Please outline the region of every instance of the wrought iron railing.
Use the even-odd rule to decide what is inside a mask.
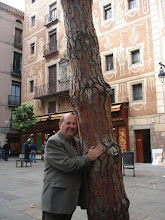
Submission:
[[[19,96],[9,95],[8,98],[8,105],[15,106],[20,106],[21,102],[21,97]]]
[[[50,55],[58,53],[57,48],[57,41],[53,41],[55,42],[48,43],[46,46],[45,45],[43,49],[44,57],[52,56]]]
[[[58,10],[56,9],[55,9],[51,11],[50,10],[49,15],[48,13],[45,17],[45,24],[46,26],[51,23],[57,21],[58,21],[58,12],[57,14]]]
[[[43,98],[47,96],[53,95],[63,91],[68,91],[70,86],[69,87],[70,83],[69,78],[65,78],[67,79],[59,80],[58,79],[58,84],[56,88],[56,85],[52,86],[49,86],[49,83],[36,87],[35,88],[34,98]]]
[[[21,76],[21,72],[22,68],[20,65],[20,67],[16,66],[13,64],[11,64],[11,73],[13,73],[19,76]]]

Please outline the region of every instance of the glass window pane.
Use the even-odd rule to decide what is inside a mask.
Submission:
[[[140,51],[138,50],[134,51],[132,51],[132,64],[139,63],[140,61]]]
[[[137,85],[133,85],[133,101],[142,100],[143,99],[142,90],[142,84],[135,84]]]
[[[111,18],[112,18],[112,11],[111,4],[104,7],[104,19],[107,20]]]
[[[136,6],[136,0],[129,0],[128,3],[128,8],[131,9],[135,8]]]
[[[113,54],[109,54],[111,55],[107,55],[106,58],[106,71],[114,70],[113,69]]]

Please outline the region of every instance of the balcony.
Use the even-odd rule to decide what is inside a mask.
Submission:
[[[55,10],[48,12],[50,13],[46,15],[45,18],[45,26],[48,27],[52,25],[52,24],[56,24],[58,21],[58,15],[57,17],[58,12],[57,14],[58,10],[57,9],[53,9]]]
[[[19,48],[22,49],[22,38],[20,37],[16,37],[15,35],[14,40],[13,46],[14,44],[14,46]]]
[[[21,100],[20,96],[16,96],[10,95],[8,97],[8,106],[15,107],[22,105],[21,104]]]
[[[57,40],[56,42],[50,43],[49,43],[43,48],[43,52],[44,54],[43,55],[46,59],[56,55],[57,53],[58,55],[57,44]]]
[[[57,89],[56,86],[52,87],[53,88],[49,87],[49,83],[36,87],[35,88],[34,99],[46,99],[48,97],[53,96],[57,96],[64,93],[68,93],[70,86],[69,82],[70,82],[68,77],[67,79],[63,80],[59,80],[58,83]]]
[[[14,66],[12,63],[11,65],[11,74],[15,76],[21,77],[21,69],[22,69],[20,65],[20,67]]]

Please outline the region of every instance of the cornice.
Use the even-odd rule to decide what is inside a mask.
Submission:
[[[3,10],[7,12],[13,13],[13,14],[18,16],[22,18],[24,18],[24,12],[15,8],[4,3],[0,2],[0,10]]]

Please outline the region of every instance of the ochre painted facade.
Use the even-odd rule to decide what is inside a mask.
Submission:
[[[165,128],[164,105],[164,85],[158,80],[159,67],[159,62],[164,63],[165,31],[165,4],[163,0],[158,1],[154,0],[139,0],[133,1],[135,5],[129,9],[129,1],[119,0],[93,0],[93,19],[99,43],[102,65],[102,69],[105,81],[110,84],[114,92],[114,97],[115,103],[128,103],[127,109],[128,111],[127,121],[124,126],[128,126],[124,128],[122,123],[118,125],[118,131],[117,131],[119,143],[122,149],[134,151],[136,156],[136,133],[140,131],[144,141],[147,140],[147,144],[143,141],[142,146],[144,155],[147,147],[147,154],[151,154],[153,148],[163,148],[165,151]],[[30,0],[26,0],[25,20],[24,31],[24,47],[22,87],[22,103],[30,103],[34,104],[36,113],[40,115],[70,111],[72,108],[69,99],[70,78],[72,73],[67,61],[66,40],[63,22],[63,12],[59,1],[47,0],[49,1],[37,0],[32,4]],[[111,55],[111,63],[114,67],[107,71],[107,57]],[[134,96],[134,91],[137,85],[141,93],[138,99]],[[107,20],[105,15],[107,6],[111,9]],[[50,81],[54,81],[54,92],[50,92],[52,87]],[[138,53],[138,62],[133,62],[133,57],[137,58],[135,53]],[[30,92],[31,80],[34,84],[34,90]],[[151,162],[150,159],[144,157],[144,162]],[[32,21],[35,17],[35,25],[32,25]],[[55,43],[53,48],[51,42]],[[55,107],[51,108],[54,102]]]

